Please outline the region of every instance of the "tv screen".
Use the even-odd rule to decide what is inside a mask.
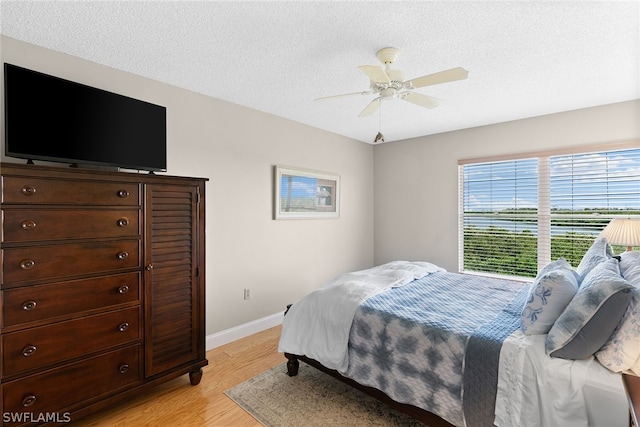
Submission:
[[[166,108],[161,106],[5,63],[4,68],[5,126],[5,156],[32,160],[44,160],[78,164],[115,166],[122,168],[153,171],[166,171]]]

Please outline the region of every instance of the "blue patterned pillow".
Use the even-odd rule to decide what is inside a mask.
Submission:
[[[624,315],[618,327],[605,344],[596,354],[597,359],[602,365],[615,372],[621,372],[631,369],[640,356],[640,289],[636,288],[632,293],[632,298]]]
[[[614,254],[610,246],[607,242],[605,238],[597,238],[585,254],[582,259],[577,268],[577,272],[583,280],[592,269],[600,263],[612,258]]]
[[[521,314],[521,328],[526,335],[547,334],[557,319],[575,295],[579,287],[578,275],[564,258],[560,258],[544,267],[539,273],[531,287],[528,300]]]
[[[620,269],[622,276],[637,287],[640,287],[640,252],[631,251],[629,252],[625,252],[620,255]]]
[[[591,356],[605,344],[614,331],[628,307],[632,294],[633,287],[630,283],[620,276],[617,259],[613,258],[595,266],[585,277],[577,293],[549,331],[546,342],[546,352],[549,356],[567,359],[581,359]]]
[[[620,269],[623,277],[634,286],[633,295],[628,307],[619,325],[607,342],[596,354],[597,359],[602,365],[615,372],[620,372],[628,370],[633,370],[640,357],[640,252],[626,252],[621,254]]]

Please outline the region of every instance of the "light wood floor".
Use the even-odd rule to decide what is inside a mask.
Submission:
[[[191,386],[187,375],[175,379],[154,388],[131,401],[113,407],[73,423],[76,427],[160,426],[195,427],[199,426],[232,427],[257,427],[261,425],[225,395],[224,391],[234,386],[286,361],[283,355],[276,351],[281,327],[277,326],[254,335],[217,348],[207,352],[208,366],[203,368],[204,375],[199,385]]]

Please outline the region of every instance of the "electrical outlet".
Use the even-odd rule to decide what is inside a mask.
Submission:
[[[245,288],[244,291],[244,300],[249,300],[250,298],[250,290],[249,288]]]

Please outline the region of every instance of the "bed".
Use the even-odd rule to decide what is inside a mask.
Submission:
[[[518,425],[545,426],[560,420],[566,425],[586,425],[629,426],[627,401],[620,374],[603,367],[593,356],[576,361],[546,356],[546,334],[525,335],[522,330],[522,315],[533,285],[525,282],[449,272],[430,263],[397,261],[369,269],[345,274],[326,286],[313,292],[290,306],[285,315],[279,349],[286,356],[289,375],[296,375],[301,360],[373,395],[431,426],[507,426]],[[543,381],[536,380],[542,374]]]

